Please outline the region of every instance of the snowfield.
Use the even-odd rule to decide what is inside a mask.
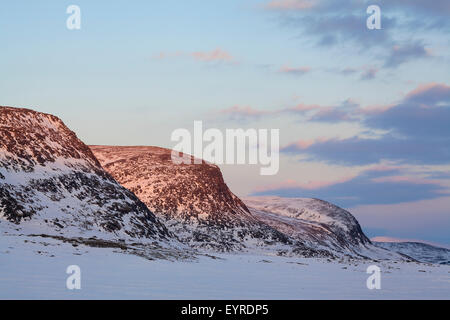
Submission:
[[[53,239],[6,234],[2,232],[0,239],[0,299],[7,299],[450,299],[450,266],[397,262],[381,262],[377,264],[382,269],[381,280],[381,290],[369,290],[366,286],[367,277],[366,270],[371,263],[358,261],[346,263],[330,262],[325,259],[309,258],[287,258],[263,255],[235,254],[222,254],[211,257],[199,254],[196,259],[183,259],[171,261],[161,259],[149,260],[126,252],[117,248],[94,248],[82,245],[75,246]],[[66,270],[69,265],[78,265],[81,269],[81,290],[67,290],[66,285]]]

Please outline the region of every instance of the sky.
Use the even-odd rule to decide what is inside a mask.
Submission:
[[[347,208],[356,216],[369,236],[415,239],[450,245],[450,4],[447,0],[363,0],[335,1],[326,0],[128,1],[18,1],[0,3],[0,40],[3,45],[0,54],[0,105],[24,107],[57,115],[87,144],[121,145],[154,145],[172,148],[171,133],[178,128],[193,129],[193,120],[201,120],[208,128],[257,128],[280,129],[280,172],[273,176],[259,176],[259,167],[247,165],[221,165],[224,177],[233,192],[240,196],[257,195],[275,195],[287,197],[317,197]],[[381,8],[381,30],[370,30],[366,28],[367,6],[375,4]],[[66,26],[68,5],[78,5],[81,10],[81,30],[69,30]]]

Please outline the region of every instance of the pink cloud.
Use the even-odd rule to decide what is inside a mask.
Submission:
[[[377,105],[369,106],[362,108],[358,110],[358,113],[362,115],[372,115],[382,113],[387,111],[392,108],[396,106],[395,104],[390,104],[392,105]]]
[[[191,55],[194,59],[205,62],[230,62],[234,61],[234,59],[232,55],[226,51],[223,50],[219,48],[209,52],[195,52],[191,53]]]
[[[324,137],[318,137],[320,138],[306,140],[302,139],[297,140],[297,141],[286,146],[281,149],[285,149],[291,147],[295,147],[299,149],[306,149],[313,145],[317,143],[320,143],[328,141],[328,139]]]
[[[297,75],[303,75],[311,71],[311,68],[309,67],[304,66],[302,67],[296,67],[282,66],[279,70],[280,73],[283,73]]]
[[[234,62],[235,60],[233,56],[228,52],[219,48],[217,48],[211,51],[207,51],[185,52],[181,51],[171,52],[161,52],[153,56],[154,59],[162,60],[164,59],[181,57],[185,56],[190,57],[198,61],[207,62]]]
[[[418,101],[421,101],[421,99],[427,100],[434,99],[439,99],[440,96],[448,96],[450,93],[450,86],[443,84],[433,82],[425,84],[421,84],[414,89],[407,93],[403,99],[403,101],[411,101],[415,99]],[[362,115],[367,115],[367,116],[379,114],[386,112],[395,107],[399,104],[391,104],[389,105],[370,106],[357,110]],[[426,107],[426,105],[423,106]]]
[[[424,84],[419,85],[417,88],[409,92],[406,96],[408,99],[431,92],[439,94],[443,94],[448,93],[450,92],[450,86],[433,82],[432,83]]]

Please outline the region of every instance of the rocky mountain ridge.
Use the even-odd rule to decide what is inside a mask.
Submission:
[[[77,138],[76,134],[67,128],[61,120],[55,116],[30,110],[7,107],[0,107],[0,222],[4,227],[42,234],[56,235],[110,238],[117,239],[139,239],[143,241],[166,241],[173,238],[169,231],[155,216],[134,194],[117,183],[101,166],[89,148]]]

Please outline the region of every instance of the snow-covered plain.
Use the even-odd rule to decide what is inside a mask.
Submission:
[[[216,259],[201,255],[194,261],[184,261],[150,260],[123,252],[119,249],[93,248],[82,245],[76,247],[52,239],[4,234],[0,235],[0,299],[7,299],[450,299],[450,267],[442,265],[430,265],[414,263],[386,262],[378,263],[382,271],[381,282],[382,290],[369,290],[366,286],[367,277],[366,270],[371,263],[367,262],[340,263],[327,261],[323,259],[289,258],[270,256],[242,254],[226,254],[216,255]],[[78,265],[81,269],[81,290],[67,290],[66,285],[66,268],[70,265]]]

